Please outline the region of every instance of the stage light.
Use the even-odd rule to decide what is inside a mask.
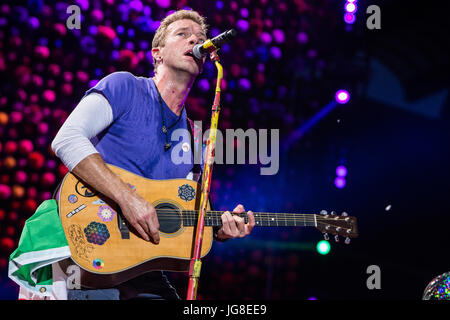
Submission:
[[[157,5],[161,8],[168,8],[170,5],[170,0],[156,0]]]
[[[206,79],[200,79],[198,82],[198,86],[202,92],[203,90],[204,92],[209,90],[210,86],[209,81]]]
[[[27,139],[24,139],[19,142],[18,147],[20,153],[25,155],[31,153],[33,150],[33,145],[32,141],[31,141]]]
[[[300,44],[304,44],[308,42],[308,36],[307,34],[303,32],[299,32],[297,35],[297,42],[302,43]]]
[[[345,177],[347,174],[347,168],[345,166],[341,165],[336,168],[336,175],[339,177]]]
[[[347,3],[345,6],[345,10],[350,13],[354,13],[357,9],[357,7],[354,3],[350,2],[351,3]]]
[[[247,18],[249,14],[248,9],[244,8],[243,7],[240,11],[241,16],[245,18]]]
[[[245,78],[241,78],[240,80],[239,78],[238,84],[239,88],[246,91],[249,90],[250,90],[251,86],[251,82],[247,79]]]
[[[9,198],[11,196],[12,192],[10,186],[4,184],[0,184],[0,198],[1,200],[5,200]]]
[[[25,184],[25,183],[27,180],[27,176],[26,172],[20,170],[15,173],[14,178],[15,181],[20,184]]]
[[[336,92],[335,96],[336,102],[338,102],[340,104],[344,104],[348,102],[350,98],[348,91],[344,90],[340,90]]]
[[[266,44],[270,44],[272,41],[272,37],[269,33],[265,32],[262,32],[260,36],[260,40],[264,43]]]
[[[11,156],[7,156],[4,160],[3,164],[5,168],[10,169],[14,169],[12,168],[16,167],[16,162],[15,158]]]
[[[271,47],[270,50],[271,55],[276,59],[280,59],[282,57],[282,53],[281,49],[275,46],[273,47]]]
[[[12,188],[12,193],[15,198],[22,198],[24,196],[25,192],[25,190],[22,186],[18,185],[14,185]]]
[[[328,241],[324,240],[320,241],[319,241],[316,246],[316,249],[319,254],[324,255],[328,254],[330,251],[331,247]]]
[[[9,118],[8,114],[4,112],[0,112],[0,125],[4,126],[8,123],[9,119]]]
[[[275,29],[273,32],[273,36],[274,40],[278,43],[283,43],[285,40],[285,36],[283,30],[279,29]]]
[[[340,189],[344,188],[346,184],[346,182],[345,178],[341,177],[337,177],[334,182],[336,187]]]
[[[220,10],[223,9],[224,5],[222,1],[217,1],[216,4],[216,8]]]
[[[348,24],[353,24],[356,20],[356,16],[352,13],[348,13],[348,12],[344,14],[344,21]]]
[[[12,154],[16,152],[18,148],[17,142],[13,141],[7,141],[4,145],[4,152],[7,154]]]
[[[50,186],[54,184],[56,180],[56,178],[54,174],[50,172],[47,172],[42,175],[41,180],[42,185],[46,186]]]
[[[249,27],[249,25],[248,21],[241,19],[237,21],[237,26],[239,30],[243,31],[247,31]]]

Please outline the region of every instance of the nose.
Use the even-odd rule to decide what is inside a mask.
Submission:
[[[189,39],[189,44],[193,45],[198,44],[200,39],[194,34],[193,33]]]

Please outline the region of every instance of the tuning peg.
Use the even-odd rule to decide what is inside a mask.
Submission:
[[[336,241],[334,242],[339,242],[339,235],[335,235],[334,240]]]
[[[324,233],[324,240],[328,241],[329,239],[329,237],[327,233]]]
[[[345,242],[345,244],[350,244],[351,240],[349,237],[346,237]]]
[[[327,215],[327,211],[325,210],[321,210],[320,213],[322,215]]]
[[[349,215],[345,212],[344,212],[340,215],[345,217]]]
[[[335,211],[331,211],[331,215],[334,216],[336,215],[336,212]]]

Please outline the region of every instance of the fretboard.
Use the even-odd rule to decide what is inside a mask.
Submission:
[[[317,219],[321,219],[318,215],[312,214],[279,213],[254,212],[255,222],[255,226],[280,227],[310,226],[317,227]],[[205,217],[205,226],[222,226],[222,222],[221,217],[224,211],[207,211]],[[188,226],[192,226],[196,225],[198,218],[198,211],[182,210],[183,221],[183,225]],[[248,223],[248,217],[246,213],[238,215],[244,219]]]

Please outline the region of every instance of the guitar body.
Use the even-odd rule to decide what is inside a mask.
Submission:
[[[192,253],[196,230],[195,226],[185,226],[181,217],[181,210],[199,210],[201,191],[198,182],[185,179],[159,180],[147,179],[112,165],[107,165],[110,169],[129,185],[132,190],[144,198],[157,209],[164,213],[158,213],[158,218],[160,225],[160,241],[158,245],[145,241],[124,219],[117,204],[87,186],[70,172],[65,176],[59,191],[58,203],[60,219],[72,254],[71,259],[67,259],[60,263],[62,270],[66,271],[68,265],[75,263],[82,269],[81,285],[85,287],[100,288],[113,286],[144,273],[156,270],[187,271]],[[211,226],[205,226],[202,243],[201,257],[205,256],[211,248],[213,238]]]

